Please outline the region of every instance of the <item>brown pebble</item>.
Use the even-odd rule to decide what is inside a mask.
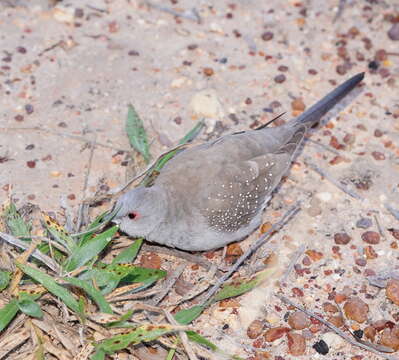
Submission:
[[[192,51],[193,50],[197,49],[198,47],[198,45],[196,44],[191,44],[187,46],[187,49]]]
[[[332,323],[334,325],[339,328],[343,326],[345,322],[344,323],[344,319],[341,315],[337,315],[335,316],[331,316],[328,318],[328,322]]]
[[[348,244],[351,240],[351,237],[346,233],[338,233],[334,234],[334,240],[336,244],[340,245],[344,245]]]
[[[70,200],[75,200],[76,198],[75,194],[71,193],[73,194],[70,194],[66,197]]]
[[[282,83],[286,80],[286,76],[284,74],[280,74],[274,77],[274,81],[277,83]]]
[[[290,331],[290,328],[286,327],[274,327],[276,328],[271,328],[266,331],[264,335],[266,341],[269,342],[273,342],[276,340],[280,338],[285,334]]]
[[[174,118],[174,122],[178,125],[181,125],[182,123],[182,118],[179,116],[178,116]]]
[[[262,40],[266,41],[270,41],[273,38],[274,34],[272,32],[268,31],[266,32],[264,32],[261,36]]]
[[[371,326],[367,326],[364,330],[364,334],[366,338],[372,340],[370,341],[374,341],[376,334],[376,330],[375,328]]]
[[[304,354],[306,349],[306,341],[304,337],[302,335],[294,333],[288,333],[287,336],[289,353],[294,356],[300,356]]]
[[[381,137],[383,136],[383,132],[381,130],[377,129],[374,131],[374,136],[377,137]]]
[[[348,35],[353,38],[356,37],[360,33],[357,27],[354,26],[352,27],[348,30]]]
[[[355,263],[357,265],[363,267],[367,265],[367,260],[363,258],[356,258]]]
[[[129,56],[138,56],[140,55],[138,51],[134,50],[130,50],[128,53]]]
[[[24,119],[23,115],[18,114],[18,115],[15,116],[14,119],[19,122],[22,122]]]
[[[386,297],[394,303],[394,304],[399,305],[399,280],[395,279],[390,279],[387,284],[386,291]]]
[[[365,59],[365,58],[364,54],[359,51],[357,51],[356,54],[356,60],[359,61],[364,61]]]
[[[387,346],[391,348],[395,351],[399,350],[399,326],[395,326],[391,329],[387,328],[383,331],[380,342],[383,345]]]
[[[381,319],[376,321],[372,324],[373,328],[374,328],[379,332],[386,328],[392,328],[394,324],[391,321],[383,319]]]
[[[378,255],[375,251],[373,247],[370,245],[366,247],[365,248],[364,250],[366,258],[369,259],[375,259],[379,256]]]
[[[388,56],[387,57],[387,52],[383,49],[379,49],[381,50],[377,50],[375,55],[375,59],[378,61],[383,61],[387,60]]]
[[[336,72],[340,75],[345,75],[347,72],[347,70],[345,66],[343,65],[337,65],[336,68]]]
[[[36,164],[36,161],[34,160],[30,160],[32,161],[27,161],[26,164],[29,168],[35,168]]]
[[[29,194],[27,197],[29,201],[30,200],[31,201],[35,199],[37,197],[33,194]]]
[[[338,312],[338,307],[335,305],[331,303],[327,302],[323,303],[323,310],[327,312],[334,313]]]
[[[316,75],[318,73],[317,70],[313,69],[309,69],[308,72],[308,74],[312,75]]]
[[[304,292],[300,289],[296,287],[295,286],[292,290],[293,295],[297,297],[302,297],[304,296]]]
[[[389,230],[388,228],[388,230],[394,238],[399,240],[399,229],[390,228]]]
[[[247,99],[246,97],[245,104],[248,105],[252,104],[252,99],[248,97]]]
[[[227,246],[225,261],[226,259],[226,262],[231,264],[235,262],[243,253],[243,251],[239,243],[232,243]]]
[[[34,144],[30,144],[26,146],[25,149],[26,150],[32,150],[36,147],[35,146]]]
[[[300,311],[296,311],[290,315],[288,319],[288,323],[292,329],[298,330],[302,330],[309,327],[311,323],[309,319],[304,313]]]
[[[26,54],[27,52],[26,48],[21,46],[18,46],[16,49],[18,53],[22,54]]]
[[[278,68],[279,71],[283,72],[287,72],[288,71],[288,67],[284,65],[280,65]]]
[[[361,323],[366,322],[369,309],[368,305],[362,300],[358,297],[352,297],[348,300],[347,300],[343,307],[346,317],[357,322]]]
[[[362,240],[369,244],[370,244],[374,245],[379,243],[380,241],[380,234],[374,231],[367,231],[361,235]]]
[[[255,321],[252,321],[247,330],[247,335],[250,339],[254,339],[260,336],[262,333],[264,325],[262,321],[258,320],[253,320]]]
[[[387,32],[389,38],[394,41],[398,41],[399,39],[399,23],[396,23],[392,25],[392,27],[388,30],[388,34]]]
[[[344,136],[343,141],[344,143],[350,145],[354,144],[355,143],[355,139],[356,139],[354,134],[348,133]]]
[[[300,98],[296,98],[291,102],[291,106],[293,110],[298,111],[304,111],[306,107],[302,99]]]
[[[214,70],[212,68],[208,67],[207,67],[203,69],[204,76],[205,75],[209,77],[213,75],[214,74]]]

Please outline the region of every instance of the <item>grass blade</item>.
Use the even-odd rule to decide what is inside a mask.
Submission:
[[[24,299],[18,301],[17,304],[18,308],[24,313],[30,316],[38,318],[42,318],[43,317],[43,313],[39,305],[33,300],[28,298],[24,298]]]
[[[78,268],[84,265],[89,261],[95,257],[107,246],[118,229],[118,226],[114,226],[100,234],[94,237],[85,242],[82,246],[76,248],[64,264],[64,270],[69,272]]]
[[[25,274],[29,276],[42,285],[50,292],[54,295],[58,297],[72,310],[81,315],[79,309],[79,305],[73,296],[68,290],[57,283],[55,281],[53,278],[39,270],[24,264],[16,263],[17,267],[21,269]]]
[[[113,259],[112,264],[112,265],[124,263],[132,263],[135,259],[138,253],[143,242],[143,239],[137,239],[132,245],[122,251]]]
[[[10,281],[11,273],[12,272],[0,270],[0,292],[6,288],[7,288],[8,285]]]
[[[59,224],[56,220],[52,218],[48,215],[43,212],[42,211],[42,215],[44,220],[44,225],[49,233],[53,236],[56,241],[58,242],[71,252],[75,249],[77,245],[76,243],[73,239],[67,232],[64,227]]]
[[[147,164],[150,160],[150,155],[148,142],[147,135],[145,130],[144,125],[133,106],[130,104],[128,107],[128,113],[126,123],[126,130],[131,146],[142,155]]]
[[[184,309],[177,312],[174,316],[175,320],[180,324],[183,325],[187,325],[189,324],[197,318],[199,317],[206,307],[207,306],[201,305],[197,305],[188,309]]]
[[[64,280],[70,283],[75,286],[83,289],[95,302],[98,306],[101,312],[111,314],[113,314],[111,307],[102,294],[93,285],[87,281],[82,280],[75,278],[71,278],[65,277]]]
[[[0,332],[5,329],[8,325],[13,319],[15,317],[19,310],[18,305],[18,301],[14,299],[8,303],[0,309]]]

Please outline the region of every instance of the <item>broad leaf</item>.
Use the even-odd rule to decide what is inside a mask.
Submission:
[[[127,248],[122,251],[113,259],[112,264],[112,265],[124,263],[132,263],[136,257],[138,253],[143,242],[143,239],[138,239],[134,241],[134,243]]]
[[[187,309],[185,309],[181,310],[174,315],[175,320],[180,324],[183,325],[187,325],[189,324],[197,318],[199,317],[206,307],[207,306],[201,305],[197,305]]]
[[[145,130],[144,125],[133,106],[129,104],[128,108],[128,112],[126,124],[126,130],[130,143],[134,149],[140,153],[148,164],[150,160],[150,155],[148,142],[147,135]]]
[[[14,299],[8,303],[0,309],[0,332],[5,329],[8,325],[13,319],[18,312],[19,308],[18,307],[18,301]]]
[[[38,318],[42,318],[43,317],[43,313],[39,305],[34,301],[30,299],[26,298],[25,299],[19,300],[17,303],[19,310],[30,316]]]
[[[7,271],[0,270],[0,291],[4,290],[8,285],[10,281],[10,278],[11,272]]]

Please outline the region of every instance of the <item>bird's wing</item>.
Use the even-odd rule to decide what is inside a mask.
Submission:
[[[226,232],[233,232],[249,224],[254,217],[264,208],[266,200],[278,184],[290,165],[292,157],[303,137],[306,130],[305,126],[301,126],[294,131],[286,139],[276,151],[256,156],[247,160],[234,162],[234,158],[226,162],[224,166],[220,168],[214,179],[206,188],[202,189],[203,193],[200,210],[202,215],[207,219],[209,225],[216,230]]]

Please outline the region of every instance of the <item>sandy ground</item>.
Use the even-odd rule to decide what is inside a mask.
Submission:
[[[83,198],[115,187],[144,165],[137,155],[130,157],[131,150],[124,128],[128,104],[132,103],[142,118],[152,143],[151,152],[155,157],[177,142],[202,117],[207,118],[207,128],[201,139],[256,126],[285,111],[285,121],[299,113],[302,103],[307,107],[349,76],[365,70],[366,75],[362,89],[344,110],[315,132],[299,157],[265,215],[265,221],[274,221],[297,199],[303,200],[303,210],[273,240],[282,270],[300,244],[320,253],[321,258],[303,255],[283,287],[288,297],[322,314],[321,305],[346,287],[370,306],[366,323],[346,323],[355,330],[382,318],[399,323],[399,309],[385,297],[385,292],[369,285],[366,276],[398,266],[399,249],[390,229],[399,227],[398,222],[385,208],[386,203],[399,210],[399,169],[398,42],[387,35],[399,15],[399,1],[347,1],[342,13],[334,23],[338,8],[338,1],[224,1],[155,1],[101,0],[64,1],[54,4],[41,0],[0,2],[1,59],[0,64],[0,202],[12,195],[19,207],[29,202],[55,214],[62,221],[65,202],[75,211]],[[270,283],[241,299],[238,311],[213,309],[209,320],[204,321],[203,332],[223,347],[242,356],[253,357],[259,347],[276,359],[298,358],[288,354],[286,337],[271,343],[256,344],[246,336],[247,327],[253,319],[267,320],[267,326],[287,326],[284,317],[288,310],[273,295],[275,289]],[[304,358],[353,359],[380,358],[342,341],[330,346],[330,353],[324,356],[316,353],[312,345],[325,335],[325,328],[302,334],[308,340]],[[361,199],[349,196],[304,164],[306,159],[355,192]],[[377,244],[366,243],[362,237],[366,230],[377,232],[381,238]],[[351,237],[348,245],[334,243],[334,235],[343,231]],[[368,229],[355,225],[360,219],[369,219]],[[83,191],[88,167],[90,168],[87,191]],[[159,6],[171,9],[184,16],[175,16]],[[293,288],[302,288],[303,296],[294,295]],[[96,143],[91,161],[90,141]],[[369,244],[376,255],[369,257]],[[309,268],[309,273],[300,273],[301,268]]]

